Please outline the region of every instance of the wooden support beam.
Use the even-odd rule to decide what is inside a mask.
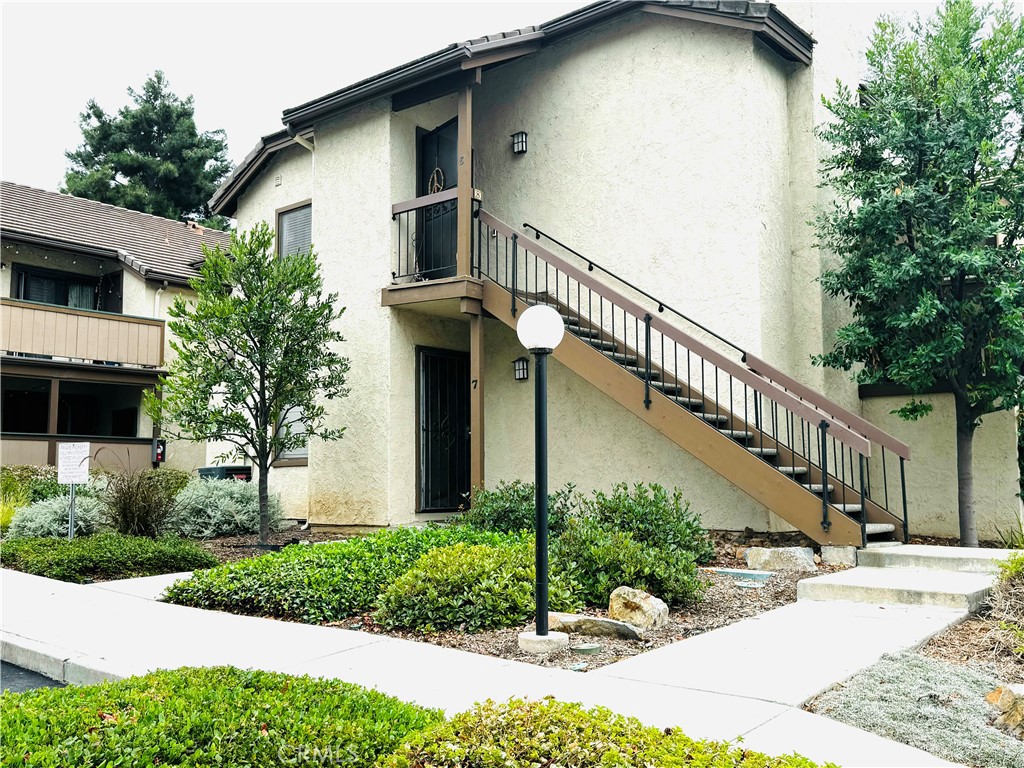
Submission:
[[[50,378],[50,397],[49,404],[48,425],[47,430],[50,435],[54,435],[58,434],[58,419],[60,380],[55,378]],[[54,466],[56,463],[56,452],[57,454],[56,440],[49,442],[48,449],[48,462]]]
[[[482,315],[471,315],[469,319],[470,323],[470,400],[470,463],[471,485],[473,492],[484,485],[484,321]]]
[[[458,93],[458,126],[457,149],[458,184],[457,209],[457,263],[456,275],[471,275],[471,261],[473,188],[472,157],[472,105],[473,83],[468,81]]]

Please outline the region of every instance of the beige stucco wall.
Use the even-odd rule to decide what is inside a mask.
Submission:
[[[907,397],[880,397],[864,399],[864,416],[883,429],[912,446],[911,460],[906,466],[909,523],[912,534],[958,537],[957,482],[955,418],[952,394],[919,397],[934,406],[933,412],[919,421],[909,423],[890,413],[907,402]],[[980,540],[998,541],[998,530],[1008,531],[1014,527],[1021,514],[1019,473],[1016,456],[1016,413],[1005,411],[986,415],[975,434],[973,445],[974,501]],[[887,461],[890,499],[898,498],[898,467],[890,453]],[[873,457],[872,484],[880,484],[879,457]]]

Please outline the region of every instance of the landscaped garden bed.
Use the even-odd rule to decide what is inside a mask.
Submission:
[[[285,765],[341,765],[386,768],[501,766],[516,768],[539,766],[644,768],[654,765],[732,766],[736,768],[815,768],[815,763],[796,755],[774,758],[727,743],[692,740],[678,729],[658,729],[602,709],[555,701],[484,703],[446,722],[440,712],[404,703],[394,698],[347,683],[224,667],[162,671],[109,684],[0,694],[0,717],[4,724],[0,764],[10,766],[188,765],[195,768]]]

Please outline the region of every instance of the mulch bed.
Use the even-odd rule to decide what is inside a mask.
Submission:
[[[505,659],[578,671],[589,671],[679,641],[710,631],[785,605],[796,601],[796,583],[803,578],[833,572],[839,568],[820,566],[817,573],[777,573],[757,588],[740,587],[732,577],[710,572],[705,574],[710,586],[697,606],[672,611],[667,625],[647,634],[643,641],[570,635],[570,643],[599,642],[603,649],[595,655],[581,655],[568,650],[542,656],[523,653],[518,646],[518,633],[532,628],[532,623],[519,627],[473,633],[455,630],[433,633],[409,631],[385,630],[376,624],[370,615],[357,616],[327,625],[347,629],[353,629],[392,636]],[[607,610],[586,610],[591,615],[606,616]]]
[[[998,624],[983,612],[944,631],[927,642],[919,651],[922,655],[959,665],[985,669],[994,673],[1001,682],[1011,684],[1024,683],[1024,660],[1019,659],[994,641],[993,634]]]
[[[266,554],[288,545],[306,542],[323,542],[347,539],[349,536],[333,531],[301,530],[296,527],[269,534],[268,540],[274,549],[259,548],[259,538],[257,534],[229,537],[222,537],[204,541],[200,544],[222,563],[233,562]]]

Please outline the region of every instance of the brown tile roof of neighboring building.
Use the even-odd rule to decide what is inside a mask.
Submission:
[[[202,260],[202,245],[229,247],[230,233],[200,227],[191,223],[168,219],[86,199],[3,181],[0,185],[0,230],[4,238],[54,248],[63,248],[118,259],[147,279],[183,284],[199,273],[193,265]]]
[[[303,104],[283,110],[285,130],[263,137],[254,149],[228,177],[208,203],[214,211],[226,215],[233,215],[239,197],[267,163],[283,148],[292,143],[291,136],[307,134],[316,122],[375,98],[396,93],[430,81],[454,75],[468,66],[488,66],[494,55],[513,50],[524,53],[622,14],[641,10],[748,30],[786,60],[810,64],[814,39],[769,2],[751,2],[743,0],[600,0],[541,24],[456,43]]]

